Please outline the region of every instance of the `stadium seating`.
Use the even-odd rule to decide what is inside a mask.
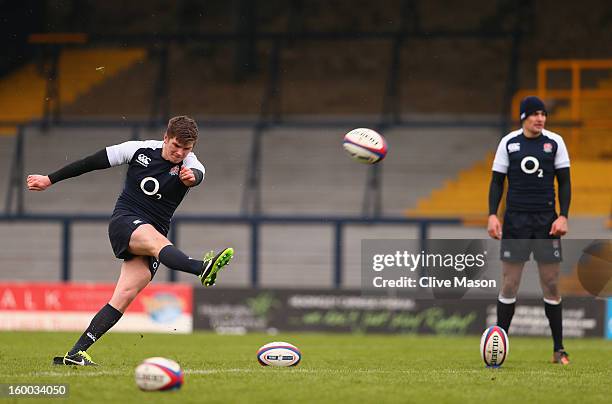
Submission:
[[[367,168],[350,160],[343,152],[340,145],[342,133],[328,129],[275,129],[265,135],[263,140],[262,203],[264,214],[360,215]],[[469,165],[496,142],[490,129],[396,129],[385,133],[393,149],[382,167],[383,214],[399,216],[405,205],[428,193],[454,172]],[[207,168],[207,178],[201,187],[190,192],[177,213],[202,214],[238,214],[246,174],[251,132],[247,130],[204,129],[196,151]],[[290,228],[292,238],[287,238],[286,225],[269,225],[262,228],[262,283],[267,284],[291,283],[299,279],[299,285],[332,285],[332,276],[329,269],[333,243],[331,226],[294,226]],[[122,187],[124,168],[116,168],[95,172],[66,181],[42,193],[25,192],[26,210],[31,213],[96,213],[109,214]],[[44,173],[107,145],[129,140],[131,133],[129,129],[78,129],[54,128],[46,133],[33,128],[26,130],[26,173]],[[231,243],[240,251],[224,284],[248,284],[248,227],[243,225],[224,226],[185,224],[179,233],[179,244],[195,257],[201,254],[203,248],[218,248]],[[74,226],[73,271],[75,280],[113,280],[118,262],[113,258],[107,238],[105,223],[83,223]],[[418,238],[417,227],[351,226],[347,231],[345,243],[346,280],[354,286],[359,282],[359,240],[363,237]],[[50,255],[37,255],[29,269],[20,273],[24,279],[59,278],[59,250],[57,237],[38,237],[43,231],[59,235],[59,225],[32,224],[19,231],[36,233],[36,246]],[[16,244],[4,253],[9,260],[27,252],[27,246]],[[10,239],[16,228],[3,226],[0,239]],[[141,138],[160,138],[162,129],[141,133]],[[469,135],[474,141],[474,148],[465,148],[463,140]],[[180,274],[179,279],[192,282],[192,277]],[[41,264],[48,257],[50,264]]]
[[[612,138],[610,134],[610,120],[612,113],[608,98],[586,98],[580,100],[580,120],[583,125],[579,128],[555,127],[555,122],[571,121],[572,117],[569,106],[563,105],[553,109],[549,117],[550,129],[561,134],[564,138],[569,150],[572,161],[572,185],[573,193],[571,209],[572,216],[604,217],[609,215],[612,204],[612,180],[610,173],[612,166]],[[407,210],[408,215],[447,215],[454,211],[472,221],[474,217],[483,217],[487,210],[487,198],[493,155],[491,152],[482,160],[468,169],[460,172],[456,177],[445,182],[443,188],[434,190],[429,197],[420,199],[416,207]],[[600,93],[604,93],[612,89],[612,81],[608,79],[598,81]],[[526,94],[530,91],[521,91],[519,98]]]
[[[114,75],[146,57],[143,49],[94,48],[92,49],[69,49],[62,52],[59,63],[60,89],[61,104],[68,104],[100,82]],[[46,77],[39,72],[35,63],[29,63],[0,80],[0,121],[18,122],[41,118],[43,114],[43,100],[46,93]],[[14,127],[3,127],[2,133],[14,134]]]
[[[474,217],[485,216],[488,209],[488,201],[487,197],[492,163],[492,154],[490,156],[466,170],[461,171],[455,179],[447,180],[442,188],[434,190],[430,196],[420,199],[415,209],[407,209],[407,215],[440,216],[446,216],[455,213],[463,216],[468,220],[474,220]],[[609,161],[576,159],[572,161],[572,188],[573,192],[571,210],[573,216],[593,216],[600,217],[609,214],[612,201],[612,180],[609,175],[612,165]]]
[[[408,210],[409,216],[458,216],[483,218],[486,207],[491,158],[499,133],[491,129],[394,129],[384,133],[392,149],[382,168],[383,214],[397,216]],[[263,139],[262,212],[272,214],[360,215],[367,169],[341,155],[340,137],[347,129],[271,130]],[[400,95],[401,109],[406,120],[423,118],[417,113],[498,114],[507,72],[506,52],[510,42],[481,39],[419,39],[407,39],[401,52],[402,68]],[[391,54],[391,43],[365,39],[358,43],[343,41],[288,43],[281,55],[281,109],[285,116],[295,114],[362,117],[380,113]],[[138,50],[65,50],[61,62],[62,114],[69,117],[99,117],[131,120],[149,116],[157,68],[156,61]],[[170,45],[170,113],[220,117],[224,115],[254,118],[261,110],[261,101],[269,75],[270,42],[264,40],[257,45],[257,70],[240,81],[233,77],[233,47],[223,43]],[[333,243],[331,227],[266,225],[262,228],[261,275],[262,285],[331,286],[330,262]],[[206,182],[188,195],[178,214],[238,214],[247,170],[251,131],[244,129],[210,129],[203,125],[203,136],[197,150],[208,170]],[[122,169],[114,169],[71,180],[42,194],[26,193],[26,210],[33,213],[109,213],[121,188]],[[26,173],[47,171],[107,145],[130,139],[130,130],[61,129],[43,133],[29,128],[26,140]],[[18,257],[32,256],[19,270],[19,279],[59,279],[60,227],[56,224],[2,225],[0,236],[11,247],[1,253],[3,262],[25,262]],[[232,243],[239,252],[224,285],[248,285],[249,233],[245,225],[218,226],[189,224],[181,227],[178,244],[196,258],[204,247],[217,248]],[[106,235],[106,223],[85,223],[74,226],[73,272],[75,280],[113,280],[118,262],[112,258]],[[574,199],[572,215],[587,212],[609,215],[609,165],[585,155],[589,160],[574,159]],[[13,115],[0,116],[0,120],[40,118],[45,84],[31,64],[5,80],[11,80],[11,90],[0,85],[0,104]],[[362,2],[362,8],[348,7],[340,24],[316,7],[310,8],[304,29],[331,30],[396,30],[398,25],[388,24],[397,8]],[[345,235],[345,284],[356,287],[359,282],[359,239],[370,237],[418,237],[417,227],[349,226]],[[451,23],[455,30],[479,28],[482,17],[460,6],[452,13],[431,12],[433,5],[423,4],[424,26],[433,29]],[[430,229],[430,237],[483,237],[482,219],[479,228],[441,226]],[[581,154],[600,149],[611,140],[603,134],[581,137]],[[538,48],[530,46],[520,64],[521,75],[533,67]],[[6,152],[8,166],[13,139],[1,139],[0,152]],[[29,237],[38,248],[34,255],[19,241]],[[285,30],[286,21],[272,17],[271,29]],[[141,134],[141,138],[160,138],[158,130]],[[496,5],[482,0],[480,5],[492,13]],[[447,117],[427,115],[426,119],[444,121]],[[194,282],[192,277],[179,274],[179,280]],[[544,44],[534,32],[530,41]],[[2,177],[0,184],[6,190],[6,177]],[[562,105],[555,110],[563,118]],[[598,112],[598,106],[584,106]]]

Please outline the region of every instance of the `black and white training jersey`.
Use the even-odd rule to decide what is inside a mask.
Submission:
[[[512,132],[502,138],[499,144],[492,167],[493,171],[499,172],[507,175],[509,185],[506,202],[506,209],[512,211],[549,211],[555,209],[555,195],[554,186],[555,170],[570,167],[569,153],[561,136],[545,129],[537,138],[526,138],[522,129]]]
[[[205,169],[193,152],[189,153],[182,163],[175,164],[161,157],[163,141],[148,140],[146,141],[128,141],[120,144],[107,147],[106,152],[110,166],[116,166],[124,164],[130,165],[127,172],[124,188],[116,203],[113,215],[124,213],[139,215],[148,220],[167,233],[171,219],[176,209],[189,190],[179,179],[179,173],[182,166],[199,170],[205,175]]]

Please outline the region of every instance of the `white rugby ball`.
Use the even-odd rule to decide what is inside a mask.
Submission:
[[[178,389],[182,386],[184,379],[184,374],[180,366],[177,362],[161,357],[153,357],[144,360],[135,370],[135,382],[140,389],[146,391],[157,391]]]
[[[295,346],[286,342],[272,342],[262,346],[257,352],[257,359],[262,366],[275,366],[282,367],[295,366],[301,361],[301,351]]]
[[[480,350],[481,356],[487,367],[500,367],[508,356],[509,348],[509,339],[504,329],[498,326],[492,326],[487,328],[482,335],[480,345]]]
[[[387,143],[383,136],[373,130],[366,128],[357,128],[347,133],[344,137],[343,146],[344,150],[348,153],[351,158],[359,162],[367,164],[374,164],[384,159],[387,153]]]

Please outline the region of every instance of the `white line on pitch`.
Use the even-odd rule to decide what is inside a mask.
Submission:
[[[93,371],[76,369],[67,371],[47,371],[31,372],[19,374],[0,374],[0,378],[48,376],[46,377],[64,377],[68,376],[85,377],[118,376],[131,376],[133,372],[129,372],[118,370],[97,370]],[[285,374],[319,374],[323,373],[348,374],[362,373],[369,374],[403,373],[410,374],[421,373],[420,369],[332,369],[310,368],[292,368]],[[224,373],[254,373],[266,370],[263,368],[234,368],[226,369],[215,368],[211,369],[185,369],[185,374],[200,375]],[[456,374],[477,373],[481,373],[482,369],[436,369],[436,373]],[[556,372],[545,370],[524,371],[523,375],[533,375],[556,374]]]

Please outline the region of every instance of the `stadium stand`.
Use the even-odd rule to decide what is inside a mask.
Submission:
[[[384,132],[392,149],[382,168],[383,215],[402,215],[408,209],[409,216],[460,215],[469,218],[485,211],[490,169],[490,153],[498,142],[499,129],[480,125],[451,128],[446,123],[468,115],[470,122],[487,122],[500,113],[507,71],[508,38],[407,38],[401,51],[400,108],[405,121],[428,119],[440,122],[440,128],[393,128]],[[207,119],[231,115],[231,119],[253,118],[261,112],[272,50],[270,41],[257,42],[256,64],[249,73],[237,79],[234,73],[234,47],[225,42],[204,43],[154,43],[168,46],[170,113],[199,116],[203,134],[197,150],[208,170],[206,183],[188,196],[178,213],[205,214],[238,213],[246,177],[252,129],[207,128]],[[156,60],[140,49],[64,49],[61,64],[62,117],[83,119],[98,118],[126,121],[126,130],[92,127],[85,129],[58,127],[45,132],[27,127],[25,172],[45,172],[107,145],[130,139],[129,121],[149,116],[159,67]],[[280,108],[283,118],[306,115],[309,119],[347,117],[359,119],[381,113],[391,53],[389,43],[378,40],[287,41],[280,58]],[[263,138],[261,174],[263,214],[360,214],[367,169],[338,154],[341,135],[351,127],[332,129],[288,129],[280,127],[268,130]],[[283,225],[266,225],[262,230],[261,285],[330,286],[333,234],[327,226],[292,226],[290,239]],[[109,213],[122,186],[120,169],[113,169],[70,180],[41,194],[25,193],[27,213]],[[60,279],[60,225],[38,224],[0,226],[0,239],[8,242],[1,259],[19,266],[19,279]],[[592,130],[580,140],[582,159],[575,158],[573,216],[584,212],[597,214],[600,219],[580,219],[578,234],[601,235],[601,217],[610,214],[609,162],[587,154],[610,142],[609,131],[596,136]],[[361,0],[358,7],[352,2],[338,3],[333,14],[321,1],[306,10],[301,30],[360,31],[398,30],[397,1],[387,7]],[[214,225],[183,224],[178,235],[179,244],[195,258],[204,246],[216,248],[230,242],[240,251],[223,285],[249,285],[249,229],[244,225],[228,225],[219,233]],[[75,280],[114,280],[118,263],[110,252],[104,223],[79,223],[73,227],[73,272]],[[19,108],[3,108],[0,120],[23,120],[41,117],[44,86],[33,65],[4,78],[21,91],[0,90],[0,106],[5,93]],[[366,237],[418,238],[417,227],[349,226],[344,239],[345,285],[357,287],[359,272],[359,240]],[[439,13],[431,3],[423,2],[421,12],[424,32],[450,26],[457,30],[483,28],[483,14],[494,13],[495,2],[479,1],[481,13],[474,13],[457,2],[447,6],[454,11]],[[534,87],[535,60],[543,54],[552,57],[578,48],[560,39],[548,54],[546,31],[527,32],[532,44],[523,48],[518,69],[524,85]],[[430,237],[484,237],[482,228],[432,227]],[[588,57],[604,47],[586,32],[572,31],[581,45],[577,54]],[[285,32],[290,16],[284,13],[263,13],[267,30]],[[0,137],[0,153],[8,166],[14,139]],[[18,242],[29,237],[38,253],[23,265],[17,258],[28,254],[28,246]],[[126,27],[126,34],[138,33],[138,28],[158,28],[158,21],[141,19],[138,26]],[[550,120],[565,120],[568,112],[559,104]],[[223,25],[206,17],[205,29],[210,32]],[[140,138],[160,138],[160,129],[140,134]],[[584,26],[596,26],[592,15],[580,17]],[[120,21],[111,21],[99,31],[110,33]],[[550,8],[553,2],[537,2],[535,12]],[[585,102],[583,107],[598,113],[598,107]],[[193,282],[193,278],[179,274],[178,280]],[[603,89],[611,83],[604,79],[598,82]],[[1,177],[0,186],[6,190],[6,177]],[[565,36],[565,30],[556,30],[555,35]],[[565,20],[552,18],[549,25]]]
[[[549,127],[564,136],[572,161],[572,185],[573,191],[571,212],[573,216],[601,217],[609,215],[612,204],[612,180],[610,173],[612,166],[612,139],[609,134],[612,127],[612,109],[609,102],[612,97],[610,79],[598,81],[596,89],[583,90],[579,88],[572,91],[547,91],[543,96],[549,95],[552,112],[549,117]],[[468,169],[461,172],[454,179],[447,181],[441,189],[434,190],[430,196],[419,201],[416,208],[407,210],[407,214],[422,215],[447,215],[452,211],[467,217],[482,216],[487,209],[487,195],[493,156],[490,152],[487,157]],[[576,77],[580,77],[581,70],[594,69],[612,69],[612,61],[561,61],[550,62],[544,61],[539,64],[543,66],[550,64],[559,68],[571,68],[575,64],[577,70]],[[518,116],[518,102],[525,95],[545,92],[539,87],[539,90],[522,90],[515,97],[513,116]],[[560,127],[555,123],[579,121],[579,127]],[[569,105],[560,104],[556,109],[555,104],[569,100]],[[546,83],[546,76],[542,76],[539,80]]]
[[[66,104],[72,103],[80,96],[92,89],[96,85],[144,58],[145,52],[141,49],[99,48],[92,49],[67,49],[62,52],[59,63],[59,71],[61,91],[61,103]],[[6,76],[0,81],[0,122],[23,122],[42,118],[47,79],[44,74],[35,63],[29,63]],[[12,134],[16,131],[14,126],[0,128],[3,134]]]
[[[477,163],[469,169],[461,171],[455,179],[447,180],[442,188],[434,190],[428,197],[423,198],[417,203],[417,207],[406,211],[410,215],[417,215],[442,216],[453,213],[463,215],[468,221],[473,220],[477,223],[484,223],[477,220],[487,213],[488,203],[487,197],[493,157],[491,153],[487,158]],[[610,162],[583,160],[576,158],[572,163],[572,187],[573,191],[571,208],[572,216],[591,216],[600,217],[605,216],[610,212],[612,189],[612,181],[609,174],[612,166]]]
[[[264,213],[294,215],[360,215],[367,166],[356,165],[345,155],[339,156],[341,133],[335,130],[311,129],[294,130],[274,129],[264,138],[262,198]],[[406,203],[412,203],[457,170],[468,166],[496,141],[491,129],[394,129],[385,134],[395,152],[385,162],[383,173],[384,212],[388,215],[399,215]],[[234,214],[239,211],[242,185],[246,176],[250,130],[203,129],[202,138],[196,150],[207,168],[207,178],[201,187],[191,192],[180,207],[179,214]],[[288,239],[282,225],[265,227],[262,237],[262,284],[290,283],[296,278],[304,280],[300,285],[329,286],[332,280],[329,265],[333,245],[329,226],[292,226],[292,237]],[[25,208],[28,213],[62,213],[66,214],[95,213],[109,214],[122,187],[123,169],[117,168],[90,173],[65,182],[42,193],[25,193]],[[131,130],[53,128],[46,132],[31,127],[26,133],[25,172],[45,172],[108,145],[131,139]],[[75,280],[113,280],[117,263],[113,258],[107,238],[105,224],[75,224],[74,232],[73,261]],[[248,283],[248,256],[240,255],[248,250],[248,227],[236,225],[218,232],[213,225],[185,225],[178,236],[180,245],[195,257],[201,254],[201,248],[217,248],[231,241],[240,252],[227,279],[227,285]],[[348,231],[345,243],[346,281],[353,284],[359,280],[358,244],[359,236],[417,237],[416,227],[395,229],[382,226],[356,226]],[[37,264],[20,273],[24,280],[41,276],[60,277],[56,260],[52,259],[52,265]],[[45,241],[42,237],[35,242],[52,251],[58,243],[54,236]],[[160,138],[162,128],[142,133],[141,138]],[[16,257],[25,252],[26,246],[12,246],[10,255]],[[468,135],[475,140],[476,147],[466,148],[462,139]],[[2,239],[10,238],[14,228],[2,226]],[[59,226],[41,225],[40,232],[52,229],[50,234],[57,234]],[[432,156],[435,166],[423,161],[421,156]],[[178,279],[191,282],[192,277],[180,275]],[[294,244],[292,248],[279,248],[290,243]],[[289,251],[284,256],[278,251]]]
[[[268,213],[289,214],[360,214],[367,166],[357,165],[344,155],[338,156],[343,129],[272,129],[264,138],[262,174],[263,211]],[[406,203],[413,203],[458,170],[468,166],[496,142],[492,129],[424,129],[394,128],[385,134],[394,151],[386,161],[383,173],[384,210],[386,215],[399,215]],[[203,127],[200,141],[196,150],[207,168],[207,177],[202,190],[192,192],[181,206],[181,211],[188,213],[234,213],[239,211],[242,187],[246,174],[251,131],[236,129],[209,129]],[[130,140],[131,129],[55,128],[45,132],[35,128],[28,128],[25,138],[25,172],[45,172],[98,150],[108,145]],[[33,213],[68,213],[109,212],[122,186],[119,168],[95,172],[63,183],[61,188],[52,188],[44,193],[25,193],[26,211]],[[140,134],[141,139],[159,139],[163,133],[163,127]],[[469,135],[475,141],[473,147],[466,147],[463,140]],[[422,156],[430,156],[437,164],[422,160]],[[7,157],[11,147],[6,147]]]
[[[8,190],[8,182],[9,178],[8,174],[10,171],[10,166],[14,149],[14,138],[10,137],[0,136],[0,169],[6,175],[0,175],[0,189],[4,190]]]

